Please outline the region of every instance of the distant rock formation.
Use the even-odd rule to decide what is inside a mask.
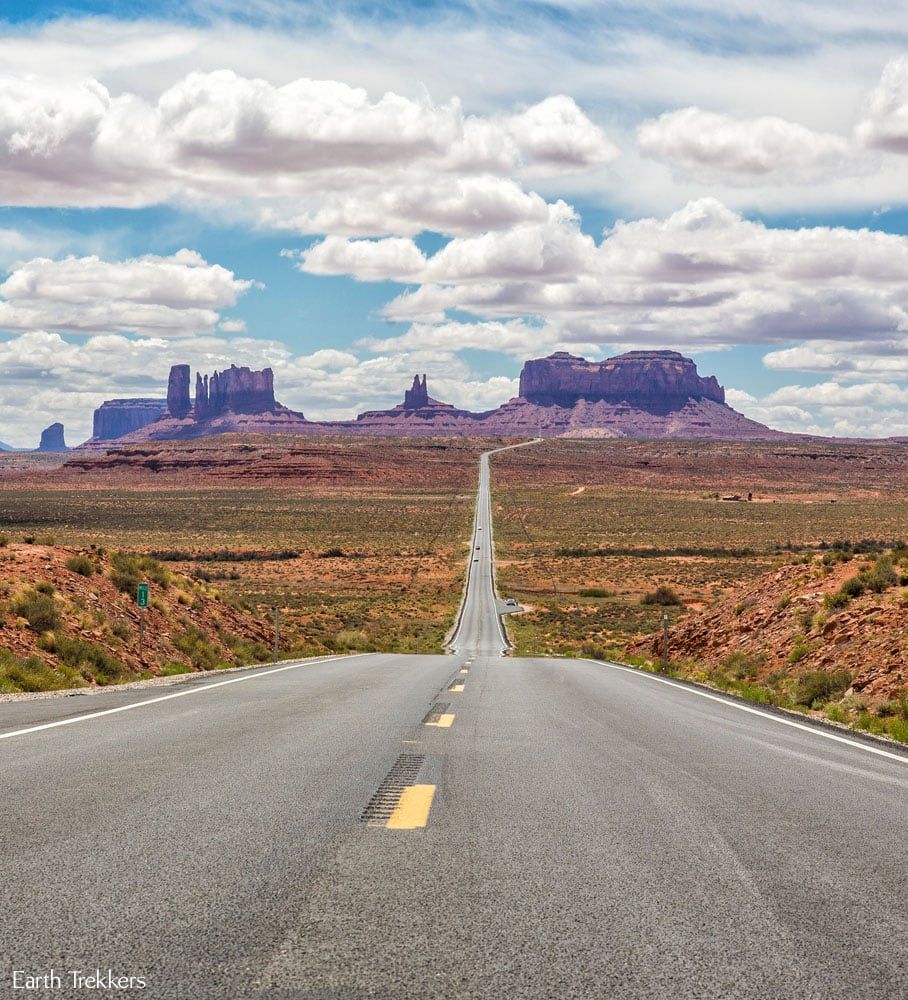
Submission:
[[[127,398],[104,401],[94,412],[92,438],[96,441],[108,441],[115,440],[144,427],[160,419],[167,411],[167,404],[164,400],[148,398]]]
[[[65,445],[64,430],[64,425],[59,422],[55,422],[42,431],[39,444],[37,450],[41,452],[63,452],[71,450]]]
[[[226,433],[277,434],[302,434],[311,426],[302,413],[291,410],[275,400],[273,371],[270,367],[259,371],[233,365],[228,369],[208,375],[197,373],[195,401],[189,398],[190,370],[189,365],[174,365],[170,371],[167,400],[158,419],[128,433],[118,444],[154,440],[191,439]],[[98,444],[94,439],[86,447]]]
[[[564,352],[557,352],[546,358],[526,362],[520,377],[520,397],[538,405],[574,406],[580,399],[592,402],[624,403],[654,413],[664,414],[681,408],[690,400],[711,400],[720,404],[725,404],[725,392],[714,377],[700,378],[694,362],[674,351],[632,351],[600,362],[591,362]]]
[[[405,390],[403,402],[390,409],[369,411],[360,414],[352,421],[310,423],[307,428],[316,433],[330,432],[398,436],[465,436],[485,433],[480,424],[488,414],[470,412],[432,398],[428,393],[427,376],[415,375],[411,388]]]
[[[275,401],[273,370],[254,371],[237,365],[208,376],[197,374],[195,402],[190,406],[188,394],[189,367],[176,364],[170,372],[167,401],[112,401],[104,406],[151,403],[167,410],[119,439],[118,443],[195,438],[224,433],[323,434],[363,434],[394,436],[477,436],[610,437],[745,440],[776,439],[791,437],[745,417],[726,404],[724,390],[713,376],[701,378],[693,361],[674,351],[633,351],[597,363],[563,352],[525,362],[520,378],[520,395],[491,411],[471,412],[431,398],[425,374],[415,376],[401,403],[389,409],[366,411],[352,420],[313,422]]]
[[[483,423],[489,432],[512,435],[750,440],[788,437],[744,416],[725,404],[725,392],[714,377],[701,378],[693,361],[674,351],[633,351],[597,363],[563,352],[525,362],[520,379],[520,395],[492,412]]]
[[[278,407],[274,395],[272,368],[266,368],[260,371],[253,371],[249,368],[232,365],[229,369],[219,372],[215,371],[210,377],[197,374],[195,404],[193,412],[195,420],[203,420],[218,416],[227,412],[251,414],[274,412]]]
[[[412,410],[424,408],[429,405],[429,398],[427,386],[427,376],[423,373],[421,381],[419,375],[415,375],[412,386],[409,390],[405,390],[403,406],[404,410]]]
[[[181,419],[187,416],[193,407],[190,397],[190,366],[186,364],[178,364],[172,366],[169,373],[166,406],[167,414],[176,419]]]

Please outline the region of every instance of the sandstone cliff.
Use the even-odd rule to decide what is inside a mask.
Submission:
[[[526,362],[520,377],[520,397],[537,404],[571,406],[581,400],[628,404],[636,408],[662,414],[682,408],[689,400],[711,400],[720,404],[725,404],[725,392],[713,376],[701,378],[694,362],[674,351],[632,351],[600,362],[591,362],[564,352],[557,352],[546,358]]]
[[[115,440],[152,423],[162,417],[167,412],[167,405],[164,400],[147,398],[136,398],[132,399],[116,399],[106,401],[94,411],[92,440],[97,441]]]
[[[229,369],[219,372],[215,371],[211,376],[197,374],[195,403],[193,413],[196,420],[202,420],[221,415],[227,412],[253,414],[272,412],[277,409],[273,385],[273,372],[270,367],[256,372],[248,368],[232,365]]]

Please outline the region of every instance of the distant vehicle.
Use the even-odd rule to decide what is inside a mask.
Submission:
[[[476,546],[476,551],[479,551],[480,550],[480,546]]]
[[[518,607],[518,602],[513,598],[508,598],[505,602],[506,606],[511,607]]]
[[[473,561],[474,563],[478,562],[478,558],[474,558]]]

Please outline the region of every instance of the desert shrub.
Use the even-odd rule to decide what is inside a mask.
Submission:
[[[212,670],[217,668],[221,661],[220,653],[204,632],[194,626],[190,625],[182,632],[176,633],[173,637],[173,643],[176,648],[190,659],[192,666],[199,670]]]
[[[765,662],[765,656],[746,652],[735,652],[724,658],[721,665],[722,669],[732,677],[738,680],[751,679],[755,677]]]
[[[55,595],[55,587],[48,581],[42,581],[36,584],[35,589],[38,593],[50,596]]]
[[[795,643],[788,657],[788,662],[793,663],[797,663],[807,655],[810,651],[810,647],[801,638],[795,642]]]
[[[343,549],[336,547],[331,547],[317,554],[319,558],[341,558],[345,557],[345,553]]]
[[[897,584],[899,578],[890,559],[881,559],[876,562],[874,566],[863,574],[864,582],[867,589],[874,593],[880,593]]]
[[[886,719],[886,734],[892,738],[908,744],[908,721],[898,718]]]
[[[803,611],[800,617],[800,620],[802,628],[805,632],[809,632],[814,624],[814,612],[809,609]]]
[[[190,672],[191,668],[185,664],[177,661],[169,661],[160,671],[159,676],[173,676]]]
[[[365,632],[354,630],[343,630],[338,632],[335,638],[335,648],[343,650],[368,650],[372,648],[372,644]]]
[[[752,701],[764,704],[769,704],[773,703],[773,699],[771,690],[764,686],[750,683],[743,681],[738,681],[729,686],[729,690],[733,691],[742,697]]]
[[[824,706],[823,710],[826,717],[832,721],[840,723],[848,723],[848,714],[845,708],[841,705],[835,702],[831,702]]]
[[[792,599],[790,594],[785,594],[775,603],[775,610],[781,611],[789,607]]]
[[[236,550],[225,549],[205,552],[192,553],[182,550],[154,550],[148,555],[156,560],[171,562],[202,561],[235,562],[257,561],[261,562],[274,561],[284,561],[297,558],[300,554],[298,550],[278,550],[274,551],[260,550]]]
[[[226,636],[225,641],[234,656],[237,665],[246,665],[256,663],[262,663],[270,661],[272,657],[272,652],[263,642],[234,636]]]
[[[811,708],[818,703],[830,701],[841,696],[851,683],[851,675],[846,671],[831,673],[820,671],[810,671],[798,678],[792,693],[793,700],[796,704]]]
[[[124,671],[123,664],[101,647],[77,637],[70,637],[62,635],[54,635],[47,646],[61,661],[84,675],[92,678],[101,684],[113,683],[120,678]]]
[[[111,581],[117,589],[125,593],[134,594],[140,582],[147,580],[166,590],[170,582],[170,572],[158,560],[148,556],[120,551],[113,554],[111,558],[112,568],[110,572]]]
[[[93,576],[95,570],[95,565],[89,558],[83,555],[76,555],[66,560],[65,567],[72,572],[87,577]]]
[[[35,632],[40,633],[55,629],[59,623],[59,611],[57,603],[52,594],[40,593],[36,590],[27,590],[14,601],[13,609],[17,615],[27,620],[30,626]]]
[[[865,584],[863,574],[859,574],[844,581],[840,588],[839,592],[850,598],[860,596],[865,591]]]
[[[33,656],[26,658],[18,657],[8,649],[0,648],[0,693],[33,692],[64,689],[70,687],[83,685],[81,679],[69,676],[64,672],[55,671],[41,659]]]
[[[671,606],[678,606],[682,604],[682,600],[673,589],[665,585],[660,585],[653,591],[645,595],[641,599],[641,604],[648,605]]]
[[[614,592],[604,588],[596,587],[580,588],[579,595],[584,597],[607,598],[614,596]]]
[[[841,591],[825,595],[824,600],[824,607],[831,610],[835,610],[843,608],[849,603],[849,596]]]
[[[8,546],[10,542],[10,538],[8,535],[0,533],[0,548]]]
[[[130,639],[132,635],[132,631],[130,627],[126,622],[118,621],[112,626],[111,631],[114,636],[124,641]]]

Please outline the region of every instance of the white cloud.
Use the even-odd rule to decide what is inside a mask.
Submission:
[[[908,154],[908,56],[901,56],[889,61],[884,68],[880,81],[867,97],[865,117],[858,123],[856,130],[857,137],[867,145],[895,153]]]
[[[388,92],[373,101],[364,89],[334,80],[295,79],[282,85],[223,69],[211,72],[192,71],[152,100],[126,92],[115,95],[94,78],[79,84],[44,78],[0,77],[0,195],[7,204],[136,207],[170,201],[238,201],[258,204],[263,222],[305,232],[340,232],[366,235],[413,234],[429,228],[446,233],[475,232],[545,215],[544,199],[521,188],[520,177],[525,170],[540,178],[602,165],[617,156],[617,149],[569,97],[560,94],[514,115],[468,116],[456,98],[441,104]]]
[[[573,98],[563,94],[548,98],[507,120],[505,126],[529,165],[545,165],[578,169],[610,163],[620,155],[620,151],[580,109]]]
[[[358,344],[373,351],[414,352],[453,354],[466,349],[489,351],[505,354],[519,360],[546,355],[558,350],[570,349],[595,353],[599,348],[598,344],[563,340],[563,330],[550,326],[536,326],[517,320],[505,322],[500,321],[465,323],[447,321],[437,324],[415,323],[402,335],[386,338],[371,337],[362,339]]]
[[[329,236],[302,252],[284,251],[284,255],[298,260],[298,269],[308,273],[322,275],[351,275],[359,280],[370,281],[394,280],[401,281],[419,280],[425,267],[425,256],[411,239],[391,237],[375,241],[367,240],[348,240],[338,236]]]
[[[572,328],[572,337],[608,344],[615,341],[712,347],[746,343],[780,344],[800,339],[887,340],[908,327],[908,238],[880,232],[839,227],[773,228],[744,218],[713,199],[700,199],[664,219],[650,218],[618,223],[598,244],[580,231],[571,212],[552,209],[546,223],[453,240],[424,263],[420,286],[397,296],[384,309],[390,320],[440,324],[454,311],[468,312],[483,320],[521,318]]]
[[[843,136],[818,132],[776,116],[741,119],[692,107],[664,113],[654,120],[644,121],[637,129],[638,142],[642,153],[699,176],[736,175],[744,182],[755,176],[786,175],[796,181],[806,182],[817,178],[819,171],[842,170],[851,153],[849,142]]]
[[[896,385],[880,383],[874,386],[838,386],[834,382],[815,386],[786,386],[760,399],[739,389],[726,389],[727,402],[750,418],[784,431],[848,438],[860,437],[883,438],[908,434],[908,391]]]
[[[85,333],[130,332],[161,337],[175,337],[212,330],[219,320],[219,311],[235,305],[239,296],[252,286],[252,282],[236,278],[232,272],[219,265],[209,264],[195,251],[183,249],[168,257],[150,255],[117,262],[106,262],[95,256],[58,259],[36,258],[18,266],[0,286],[0,329],[13,330],[45,329]]]
[[[896,378],[908,380],[908,336],[897,336],[892,338],[832,341],[820,339],[807,343],[770,352],[764,356],[764,364],[770,369],[783,371],[790,370],[825,373],[834,373],[836,377],[852,380]]]

